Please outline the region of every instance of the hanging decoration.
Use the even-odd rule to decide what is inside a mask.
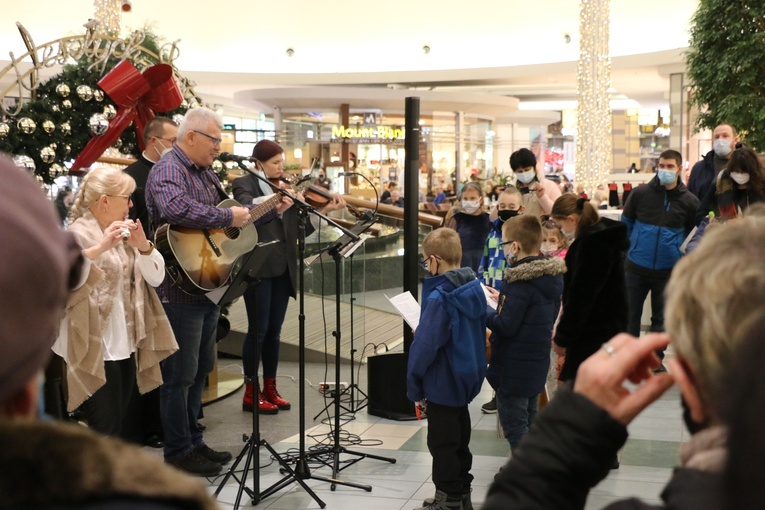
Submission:
[[[26,29],[16,23],[27,51],[19,57],[10,52],[10,64],[0,70],[0,80],[9,84],[0,88],[0,151],[26,158],[19,160],[28,171],[30,167],[42,181],[49,184],[77,159],[74,169],[84,169],[94,162],[108,147],[118,147],[121,153],[138,157],[142,149],[141,133],[146,122],[157,113],[176,119],[185,114],[189,104],[202,104],[190,81],[180,75],[173,63],[179,54],[177,42],[160,45],[156,36],[146,30],[136,30],[123,40],[100,25],[104,22],[93,19],[85,23],[85,34],[70,36],[38,45]],[[39,79],[40,71],[50,68],[57,69],[59,73],[45,81]],[[121,75],[130,82],[121,86],[113,82]],[[95,0],[97,14],[99,4],[108,5],[112,0]]]
[[[578,101],[575,181],[583,186],[591,197],[597,185],[606,181],[611,171],[612,150],[611,145],[611,117],[609,89],[610,85],[610,56],[609,52],[610,0],[580,0],[580,54],[578,63],[577,82]]]

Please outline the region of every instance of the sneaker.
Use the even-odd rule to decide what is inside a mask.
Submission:
[[[490,414],[497,413],[497,411],[496,396],[495,396],[488,402],[481,407],[482,412],[486,414]]]
[[[221,464],[211,461],[197,453],[196,450],[192,450],[189,454],[173,460],[166,459],[167,463],[172,465],[179,469],[191,474],[205,477],[214,476],[220,473],[222,469]]]
[[[216,451],[212,449],[205,444],[200,444],[194,451],[200,456],[212,462],[220,464],[225,464],[232,459],[232,453],[225,451]]]
[[[416,510],[464,510],[463,501],[462,502],[463,496],[450,496],[442,491],[436,491],[435,497],[426,499],[423,503],[423,506],[415,509]]]

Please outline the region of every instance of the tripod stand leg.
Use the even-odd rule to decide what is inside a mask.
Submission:
[[[253,500],[257,502],[258,494],[246,487],[244,481],[246,479],[255,450],[256,451],[254,439],[251,436],[247,441],[244,447],[239,454],[214,493],[213,497],[216,499],[231,476],[240,483],[234,506],[235,510],[239,508],[239,504],[241,500],[242,492],[245,491]],[[241,480],[235,474],[237,468],[244,457],[245,465]]]
[[[286,470],[289,474],[288,476],[262,492],[260,496],[264,498],[270,495],[284,487],[293,481],[297,482],[319,505],[323,509],[326,505],[304,481],[289,466],[274,450],[265,440],[262,440],[260,444],[266,448],[277,461],[281,467],[282,470]],[[284,482],[288,480],[291,480],[285,484]]]

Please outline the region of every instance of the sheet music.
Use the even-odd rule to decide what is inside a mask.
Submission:
[[[495,310],[496,310],[498,306],[498,302],[491,298],[491,295],[488,290],[486,286],[482,283],[481,282],[481,286],[484,293],[486,297],[487,305],[491,307]]]
[[[420,306],[411,293],[408,291],[392,297],[385,296],[410,327],[414,330],[416,329],[419,323],[420,313]]]

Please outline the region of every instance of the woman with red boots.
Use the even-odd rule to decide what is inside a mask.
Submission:
[[[257,275],[260,284],[248,288],[243,295],[248,317],[248,331],[244,341],[242,354],[246,385],[243,400],[243,411],[254,412],[256,393],[259,414],[276,414],[280,410],[287,410],[291,408],[290,402],[282,397],[276,387],[276,376],[279,358],[280,335],[289,299],[296,296],[298,213],[297,207],[291,207],[283,213],[281,217],[258,227],[259,242],[278,240]],[[277,143],[269,140],[262,140],[255,145],[252,155],[256,160],[256,169],[264,178],[271,179],[283,177],[284,151]],[[275,192],[265,183],[250,174],[236,179],[231,186],[235,199],[243,204],[259,203]],[[255,388],[257,377],[254,361],[256,344],[259,349],[263,372],[263,386]],[[336,196],[320,211],[324,213],[345,207],[345,203],[341,196]],[[306,236],[316,228],[309,222],[306,226]]]

